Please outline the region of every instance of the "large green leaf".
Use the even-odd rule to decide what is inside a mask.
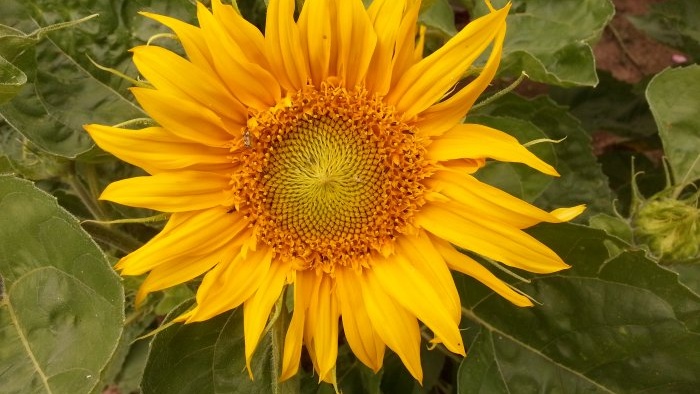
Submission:
[[[508,27],[502,62],[502,71],[517,75],[524,70],[534,81],[563,86],[594,86],[598,83],[591,43],[597,39],[614,14],[614,8],[610,0],[517,0],[512,2],[512,9],[507,21]],[[475,1],[475,15],[482,15],[488,11],[483,1]],[[494,6],[501,7],[507,4],[506,0],[493,1]],[[469,6],[470,0],[461,0]]]
[[[35,76],[29,80],[10,102],[0,106],[0,113],[8,123],[40,148],[54,154],[73,158],[94,146],[81,126],[87,123],[116,124],[132,118],[144,116],[142,111],[132,102],[127,90],[129,83],[92,65],[90,57],[103,66],[117,69],[126,74],[136,77],[128,49],[144,43],[148,38],[157,33],[168,32],[167,28],[137,15],[137,11],[146,10],[159,12],[189,20],[194,17],[194,7],[189,1],[150,2],[122,0],[117,2],[104,0],[79,1],[37,0],[22,2],[19,7],[15,0],[6,0],[11,4],[0,5],[0,23],[5,22],[1,10],[6,7],[22,8],[33,17],[33,24],[28,23],[28,18],[22,24],[24,28],[33,29],[79,19],[95,13],[100,16],[83,23],[53,32],[36,46],[36,64]]]
[[[157,334],[153,340],[142,382],[143,394],[156,393],[265,393],[272,392],[276,385],[271,376],[271,343],[268,336],[262,339],[251,367],[256,380],[251,381],[245,367],[242,311],[236,310],[200,323],[184,324],[178,323]],[[183,307],[172,312],[173,317],[183,312]]]
[[[470,353],[462,364],[458,375],[459,393],[515,393],[555,391],[572,392],[604,392],[693,393],[700,382],[700,298],[679,282],[677,275],[644,257],[643,253],[631,251],[611,256],[605,242],[620,242],[608,237],[602,231],[566,224],[541,226],[533,230],[535,236],[554,248],[573,268],[556,274],[532,278],[530,283],[517,285],[541,304],[530,308],[517,308],[479,286],[462,282],[464,315],[475,329],[466,335],[473,339]]]
[[[613,196],[608,186],[606,177],[592,152],[590,137],[582,128],[580,122],[569,114],[563,107],[557,105],[547,97],[540,97],[530,100],[514,95],[507,95],[471,115],[467,120],[478,119],[486,113],[490,116],[509,119],[516,118],[523,122],[530,122],[531,126],[522,126],[526,128],[536,127],[549,138],[563,141],[552,145],[556,156],[556,161],[549,160],[543,152],[536,152],[557,169],[562,177],[553,179],[550,185],[535,201],[536,205],[550,209],[566,206],[572,206],[585,203],[588,207],[581,218],[586,218],[597,213],[612,213],[612,203]],[[516,189],[507,188],[509,192],[519,195]],[[542,149],[534,145],[533,150]],[[492,179],[485,179],[490,183]],[[495,185],[499,180],[494,180]]]
[[[73,217],[57,205],[55,199],[34,187],[30,182],[3,175],[0,179],[0,275],[4,285],[0,307],[0,384],[2,393],[87,393],[93,391],[100,380],[102,370],[112,355],[122,330],[124,297],[119,279],[109,266],[102,253]]]
[[[659,134],[663,143],[665,153],[677,182],[684,180],[691,181],[700,179],[700,119],[697,112],[700,107],[700,85],[696,82],[700,80],[700,66],[695,65],[684,68],[666,70],[655,76],[649,84],[646,93],[649,104],[659,129]]]

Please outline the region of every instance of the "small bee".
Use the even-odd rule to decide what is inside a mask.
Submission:
[[[243,141],[244,145],[246,148],[250,148],[252,147],[251,138],[251,134],[248,128],[245,128],[243,131]]]

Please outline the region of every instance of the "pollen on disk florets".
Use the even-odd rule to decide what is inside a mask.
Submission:
[[[237,208],[246,215],[255,229],[259,240],[273,247],[276,255],[302,264],[302,268],[313,268],[331,271],[335,264],[359,266],[366,264],[371,253],[387,253],[398,234],[412,231],[412,216],[424,202],[422,180],[429,175],[430,166],[425,157],[425,146],[417,137],[414,127],[401,121],[393,109],[361,88],[351,90],[325,83],[321,88],[308,86],[270,110],[251,114],[243,144],[234,152],[239,170],[233,177]]]

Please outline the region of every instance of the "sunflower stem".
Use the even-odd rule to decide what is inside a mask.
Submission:
[[[95,240],[110,246],[125,254],[130,253],[142,246],[143,244],[139,241],[121,232],[109,227],[100,225],[93,222],[84,222],[80,224],[86,232],[87,231]]]
[[[119,224],[127,224],[131,223],[144,224],[161,222],[167,220],[169,217],[169,215],[164,213],[159,214],[147,217],[118,219],[106,221],[92,220],[85,220],[81,223],[92,223],[104,225]]]
[[[98,220],[105,220],[106,215],[102,208],[93,194],[85,186],[79,178],[77,174],[75,174],[68,177],[67,181],[70,186],[93,217]]]
[[[293,378],[282,382],[280,380],[280,376],[282,369],[282,359],[283,355],[285,334],[289,321],[289,314],[286,308],[285,297],[285,291],[283,291],[275,305],[270,330],[272,353],[271,365],[272,389],[273,394],[296,394],[300,392],[299,387],[298,380]]]
[[[111,68],[101,65],[94,60],[89,56],[87,56],[88,60],[96,67],[101,70],[108,72],[136,86],[141,87],[148,88],[153,87],[149,83],[143,82],[130,77],[123,73],[113,68]]]
[[[528,75],[523,71],[520,76],[512,83],[508,86],[492,95],[486,98],[482,101],[472,106],[472,111],[476,110],[489,104],[502,97],[515,89]]]

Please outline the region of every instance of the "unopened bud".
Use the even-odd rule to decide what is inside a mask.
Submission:
[[[681,261],[700,257],[700,211],[697,206],[697,198],[684,201],[666,198],[648,200],[639,210],[633,221],[635,235],[638,240],[647,244],[652,252],[666,262],[675,261]]]

